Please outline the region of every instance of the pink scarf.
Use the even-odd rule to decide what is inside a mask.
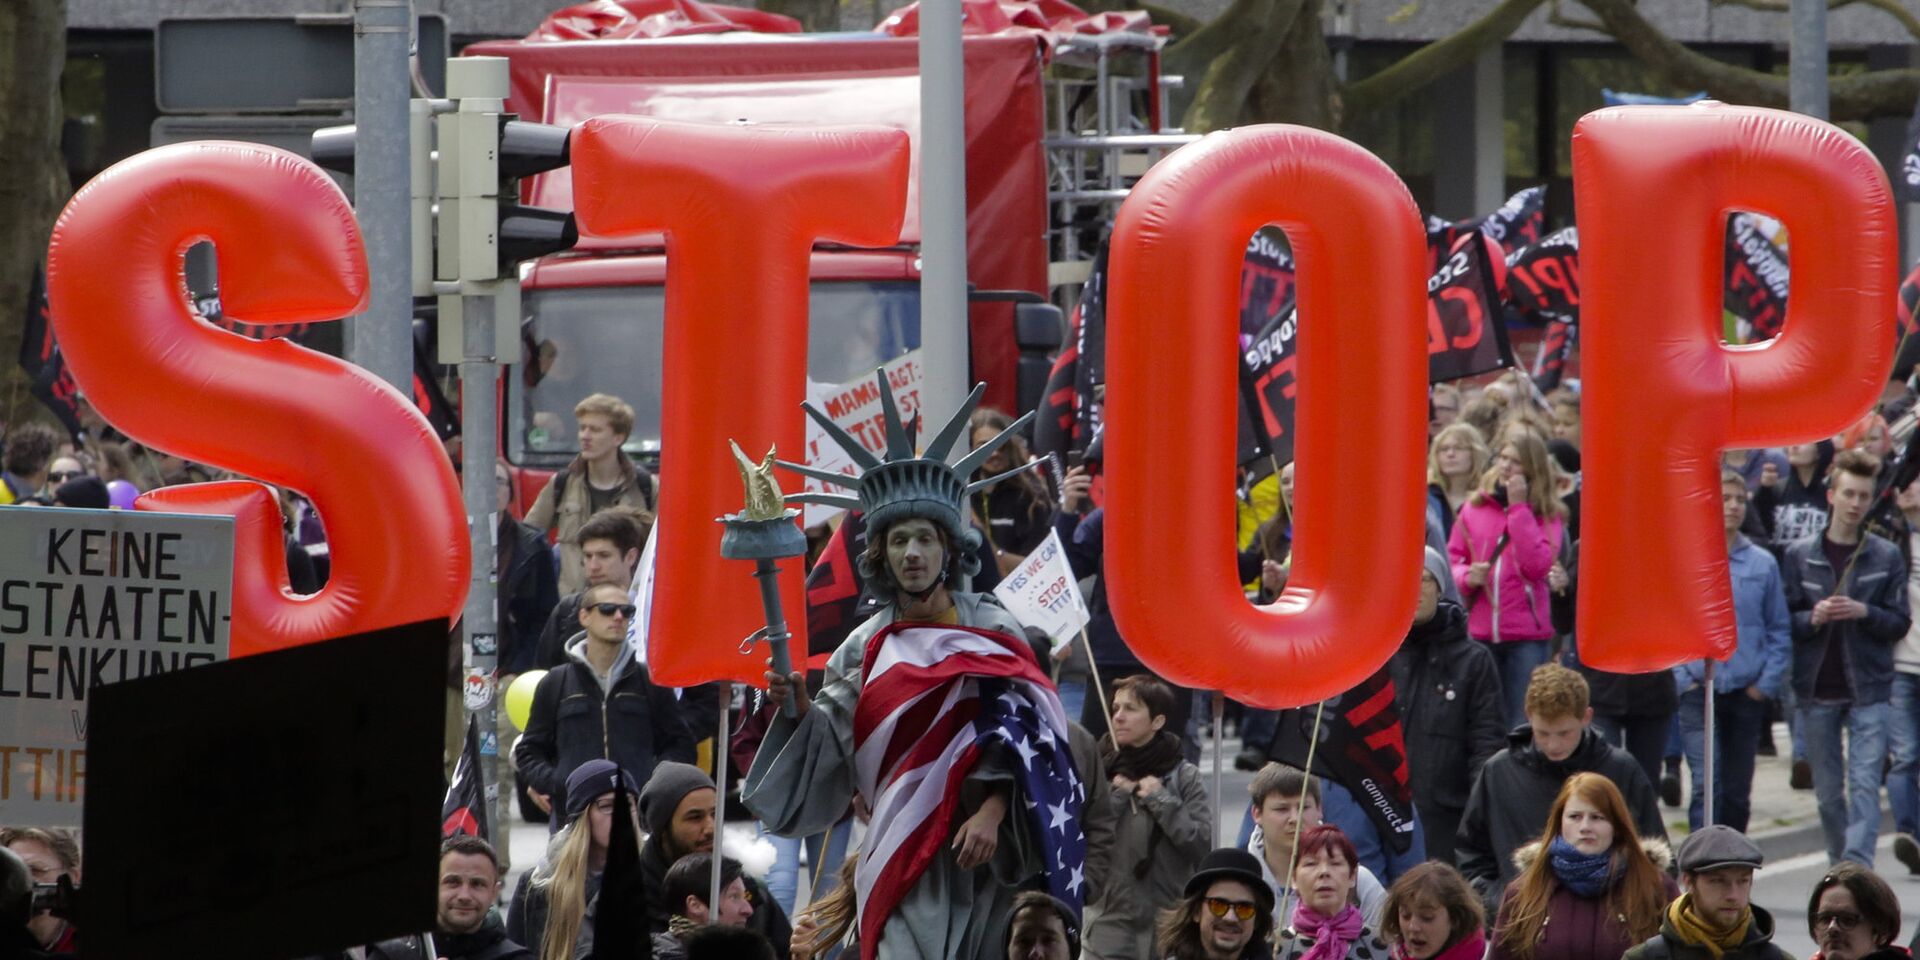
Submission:
[[[1364,928],[1363,918],[1358,909],[1350,904],[1334,917],[1328,918],[1301,902],[1296,906],[1292,921],[1292,927],[1296,934],[1314,940],[1314,945],[1302,956],[1300,960],[1343,960],[1352,941],[1358,938]]]
[[[1434,956],[1431,960],[1480,960],[1486,952],[1486,941],[1482,931],[1475,929],[1465,938]],[[1396,944],[1393,948],[1392,957],[1396,960],[1411,960],[1402,944]]]

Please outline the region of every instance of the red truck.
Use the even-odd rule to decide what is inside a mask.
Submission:
[[[492,41],[466,48],[469,55],[506,57],[512,64],[510,110],[527,119],[568,126],[597,115],[630,114],[694,120],[891,126],[908,132],[916,153],[901,244],[880,251],[820,245],[813,253],[809,377],[816,382],[842,383],[920,345],[918,270],[918,174],[919,89],[916,39],[875,33],[761,33],[741,31],[666,38]],[[1191,138],[1157,135],[1164,81],[1156,69],[1161,38],[1132,18],[1121,29],[1090,33],[1122,22],[1109,14],[1076,33],[1018,28],[965,38],[968,279],[977,290],[1018,291],[1034,301],[1050,296],[1050,279],[1068,290],[1127,185],[1159,153]],[[502,453],[520,469],[552,470],[576,453],[572,406],[596,390],[624,397],[638,414],[628,450],[646,458],[658,452],[665,260],[659,236],[583,240],[571,251],[541,259],[523,272],[523,328],[530,352],[505,385]],[[1017,347],[1013,305],[1003,298],[971,305],[971,375],[988,383],[988,403],[1014,410]],[[565,168],[534,178],[522,187],[526,203],[552,209],[573,209],[570,174]],[[1058,345],[1057,315],[1050,336],[1042,351]],[[524,506],[540,484],[522,483]]]

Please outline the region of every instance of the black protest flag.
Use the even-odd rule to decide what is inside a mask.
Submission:
[[[1899,287],[1896,303],[1897,315],[1896,333],[1897,339],[1896,355],[1890,379],[1903,381],[1912,376],[1916,363],[1920,363],[1920,334],[1920,308],[1920,262],[1915,267]]]
[[[595,919],[591,960],[633,960],[652,957],[652,946],[647,917],[647,899],[640,857],[640,847],[633,812],[634,799],[626,788],[626,776],[615,776],[615,802]]]
[[[452,780],[445,796],[441,817],[443,839],[459,835],[470,835],[492,841],[492,831],[486,803],[483,776],[480,760],[478,715],[470,715],[463,748],[454,768]]]
[[[1296,310],[1290,304],[1285,312],[1272,318],[1240,352],[1239,378],[1247,429],[1242,430],[1238,457],[1241,465],[1259,470],[1263,462],[1283,464],[1293,461],[1295,402],[1297,391],[1295,341],[1298,319]]]
[[[411,393],[415,405],[427,419],[439,439],[445,441],[461,433],[459,412],[448,400],[435,373],[432,359],[436,353],[434,345],[427,340],[431,324],[415,323],[413,333],[413,375]]]
[[[1460,236],[1428,281],[1428,323],[1429,381],[1435,383],[1473,376],[1512,365],[1512,353],[1502,318],[1501,301],[1486,238],[1477,233]]]
[[[1576,339],[1576,325],[1567,321],[1557,320],[1550,323],[1543,338],[1541,346],[1530,374],[1537,389],[1543,393],[1550,392],[1559,386],[1564,375],[1565,366]]]
[[[1522,315],[1539,322],[1577,322],[1580,302],[1577,227],[1568,227],[1509,255],[1507,262],[1509,295],[1512,303]]]
[[[1064,461],[1070,451],[1085,451],[1099,426],[1104,382],[1104,357],[1107,248],[1104,241],[1095,258],[1072,317],[1073,340],[1056,358],[1036,413],[1032,449],[1037,456],[1051,454]]]
[[[805,580],[809,657],[830,655],[863,619],[862,601],[864,585],[859,575],[856,559],[866,549],[866,535],[862,515],[857,511],[848,511],[832,534]]]
[[[1542,185],[1521,190],[1514,194],[1497,210],[1485,216],[1463,221],[1448,221],[1430,214],[1426,220],[1431,269],[1437,269],[1443,256],[1455,247],[1461,236],[1477,232],[1497,241],[1504,256],[1510,256],[1522,248],[1539,240],[1545,229],[1544,200],[1546,186]]]
[[[1357,687],[1325,702],[1319,725],[1318,745],[1312,748],[1312,766],[1308,767],[1309,746],[1314,744],[1315,707],[1282,710],[1270,752],[1271,758],[1343,785],[1366,812],[1382,836],[1398,852],[1408,851],[1413,839],[1414,815],[1403,733],[1395,699],[1395,688],[1385,665]]]
[[[1287,311],[1294,301],[1295,267],[1285,232],[1269,225],[1256,232],[1246,247],[1241,267],[1239,305],[1240,331],[1243,336],[1255,336],[1277,317]]]
[[[1737,213],[1729,219],[1726,242],[1726,284],[1724,307],[1742,322],[1748,331],[1747,342],[1767,341],[1778,334],[1785,320],[1788,297],[1788,259],[1760,230],[1760,221],[1752,214]]]
[[[58,347],[50,321],[50,305],[42,266],[36,263],[30,285],[22,342],[18,362],[30,380],[29,393],[55,414],[77,443],[85,431],[79,419],[78,403],[80,391]]]

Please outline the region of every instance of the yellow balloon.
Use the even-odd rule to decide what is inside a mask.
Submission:
[[[548,671],[535,669],[528,671],[515,678],[506,691],[504,699],[506,710],[511,721],[518,730],[525,731],[528,722],[536,688]]]

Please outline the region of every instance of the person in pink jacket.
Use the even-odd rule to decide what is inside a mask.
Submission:
[[[1448,548],[1454,577],[1468,608],[1468,634],[1492,645],[1502,684],[1506,723],[1511,727],[1524,722],[1524,693],[1533,669],[1549,660],[1552,629],[1548,577],[1562,545],[1566,508],[1559,498],[1546,443],[1534,430],[1518,427],[1508,430],[1479,487],[1462,508],[1452,530]]]

